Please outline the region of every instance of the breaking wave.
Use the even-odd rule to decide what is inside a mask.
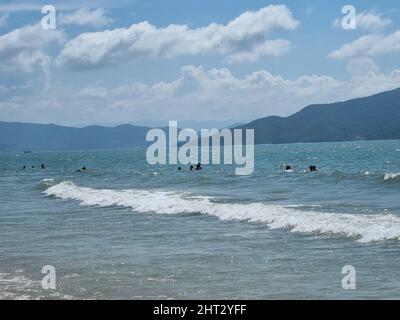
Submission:
[[[400,173],[387,173],[386,175],[385,173],[384,180],[391,180],[400,179]]]
[[[211,197],[195,197],[188,194],[164,191],[153,191],[129,189],[125,190],[97,189],[78,186],[71,182],[65,181],[50,187],[44,191],[45,194],[63,199],[77,200],[84,206],[97,206],[101,207],[120,206],[131,208],[134,212],[166,214],[199,213],[210,215],[225,221],[245,221],[255,223],[262,223],[273,229],[287,229],[293,232],[316,234],[339,235],[354,238],[363,243],[388,240],[400,240],[400,217],[392,214],[349,214],[306,211],[290,206],[271,205],[259,202],[244,204],[214,202]]]

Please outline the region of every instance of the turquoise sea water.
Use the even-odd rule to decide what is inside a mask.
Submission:
[[[0,154],[0,299],[44,299],[48,298],[75,299],[166,299],[234,298],[275,299],[317,299],[400,298],[400,141],[360,142],[256,146],[255,172],[250,176],[235,176],[233,166],[209,165],[199,172],[177,171],[177,166],[149,166],[145,158],[145,148],[126,151],[57,152],[24,154]],[[45,264],[56,267],[56,290],[46,290],[41,288],[42,268]],[[356,290],[343,290],[341,268],[350,264],[356,268]],[[313,163],[320,169],[317,173],[309,173],[306,168]],[[285,164],[293,165],[294,172],[284,172]],[[83,174],[75,171],[85,165],[89,170]],[[47,166],[45,170],[40,169],[41,162]]]

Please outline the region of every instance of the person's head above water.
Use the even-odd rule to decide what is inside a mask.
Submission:
[[[190,171],[192,171],[194,167],[192,164],[190,167]]]
[[[180,170],[182,169],[179,165],[178,170],[178,171],[182,171]]]
[[[287,165],[285,170],[288,171],[292,169],[293,168],[289,165]]]
[[[310,167],[309,165],[309,170],[312,172],[316,172],[317,171],[317,167],[315,165],[311,165]]]

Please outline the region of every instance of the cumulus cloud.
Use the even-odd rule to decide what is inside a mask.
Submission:
[[[287,41],[280,39],[269,39],[273,32],[279,30],[292,30],[296,28],[299,22],[293,18],[291,11],[284,5],[271,5],[256,11],[248,11],[235,18],[225,25],[214,23],[204,27],[190,28],[186,25],[178,25],[172,24],[160,29],[146,21],[132,25],[128,28],[122,28],[82,34],[66,43],[58,58],[59,62],[77,69],[102,67],[144,57],[158,57],[167,58],[182,55],[195,55],[211,53],[218,53],[226,55],[229,60],[234,61],[254,60],[263,56],[284,54],[288,49]]]
[[[84,7],[70,14],[65,14],[61,13],[58,17],[59,19],[60,25],[68,25],[85,26],[100,27],[111,23],[113,20],[107,16],[104,9],[100,8],[93,10],[88,8]]]
[[[54,43],[62,44],[64,40],[64,35],[62,32],[54,30],[43,30],[40,24],[31,25],[16,29],[4,35],[0,36],[0,70],[7,71],[13,71],[30,72],[38,65],[44,67],[46,67],[51,59],[43,50],[47,46]]]
[[[357,25],[361,28],[368,31],[379,31],[388,26],[392,23],[391,19],[383,17],[382,14],[380,14],[372,12],[362,12],[356,16]]]
[[[376,69],[357,70],[349,81],[340,81],[329,76],[319,75],[302,76],[295,79],[287,79],[264,70],[253,72],[239,78],[226,68],[206,70],[200,66],[189,65],[182,68],[181,76],[172,81],[149,84],[138,82],[112,87],[107,87],[98,82],[78,91],[68,86],[52,88],[52,94],[31,97],[30,99],[10,99],[10,109],[6,105],[2,106],[3,119],[45,122],[55,122],[67,124],[86,123],[104,123],[147,121],[176,119],[180,121],[195,119],[199,121],[231,119],[240,122],[270,115],[289,115],[312,103],[326,103],[374,94],[383,91],[400,87],[400,70],[385,74]]]
[[[348,59],[363,56],[371,57],[400,51],[400,30],[395,32],[388,35],[375,34],[364,36],[350,43],[343,45],[340,49],[336,50],[329,54],[329,57],[337,59]]]
[[[383,15],[379,13],[372,11],[365,11],[356,15],[356,27],[365,31],[376,32],[380,31],[384,28],[388,26],[392,23],[391,19],[383,17]],[[341,19],[335,19],[332,26],[340,28],[341,26]]]

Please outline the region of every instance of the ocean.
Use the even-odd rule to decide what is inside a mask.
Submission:
[[[174,165],[150,166],[146,161],[144,148],[116,151],[0,153],[0,299],[373,299],[400,299],[400,141],[375,141],[280,145],[261,145],[255,147],[255,170],[251,176],[236,176],[232,165],[205,165],[202,171],[190,172],[185,165],[181,172]],[[47,265],[54,266],[56,289],[45,289],[42,285],[42,268]],[[342,285],[344,266],[354,266],[356,289],[347,291]],[[317,165],[318,173],[308,173],[308,165]],[[285,172],[285,165],[293,166],[293,172]],[[87,166],[88,172],[75,172],[83,166]],[[43,162],[47,169],[39,168]]]

